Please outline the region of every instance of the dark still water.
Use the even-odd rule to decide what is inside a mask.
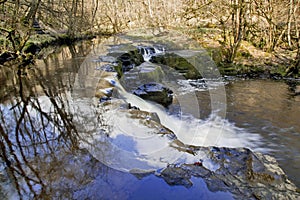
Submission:
[[[95,51],[95,44],[101,43],[110,44],[117,41],[108,41],[104,39],[94,43],[86,42],[48,52],[44,58],[37,61],[35,66],[28,68],[21,68],[16,65],[0,67],[0,131],[1,135],[0,186],[0,195],[10,199],[18,199],[18,195],[26,199],[40,198],[79,199],[89,198],[94,199],[193,199],[232,199],[231,194],[225,191],[210,191],[202,179],[192,178],[193,186],[189,188],[179,185],[168,184],[161,178],[153,174],[128,173],[103,164],[91,152],[87,144],[94,145],[87,137],[101,131],[107,125],[98,108],[99,99],[95,97],[95,86],[99,80],[98,62],[93,62],[99,57],[99,53],[107,53],[105,48]],[[227,82],[225,87],[227,99],[225,103],[227,108],[226,116],[228,123],[227,128],[240,129],[247,133],[261,136],[257,150],[275,157],[282,168],[293,182],[300,186],[300,147],[299,143],[300,135],[300,96],[293,96],[285,82],[266,80],[242,80],[234,79]],[[206,119],[210,114],[210,93],[204,90],[196,92],[200,108],[200,117]],[[99,139],[99,145],[109,152],[109,148],[105,149],[106,142]],[[84,149],[81,141],[85,142]]]

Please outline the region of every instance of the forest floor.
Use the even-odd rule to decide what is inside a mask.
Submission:
[[[291,50],[278,47],[272,52],[266,52],[250,43],[251,42],[242,41],[240,48],[233,64],[223,63],[224,57],[222,50],[222,46],[219,41],[221,41],[220,30],[213,28],[199,28],[197,29],[191,29],[186,33],[191,36],[196,40],[207,50],[209,54],[219,67],[221,73],[225,75],[238,75],[247,77],[252,78],[258,77],[265,78],[271,78],[280,79],[286,76],[286,72],[288,68],[292,65],[296,56],[297,50],[291,51]]]

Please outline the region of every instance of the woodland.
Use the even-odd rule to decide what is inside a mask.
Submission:
[[[278,73],[283,76],[298,76],[300,65],[300,0],[190,0],[185,1],[179,0],[88,0],[0,0],[0,39],[1,63],[20,57],[26,58],[36,53],[36,47],[41,48],[48,45],[55,44],[69,43],[79,38],[88,38],[100,35],[109,35],[119,33],[138,28],[161,27],[176,30],[195,39],[209,51],[212,57],[219,66],[232,67],[237,70],[246,66],[253,71],[271,71],[275,69],[274,73]]]

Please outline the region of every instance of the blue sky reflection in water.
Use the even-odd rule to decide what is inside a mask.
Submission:
[[[90,184],[85,189],[75,192],[74,199],[82,199],[86,198],[95,199],[126,199],[137,200],[141,199],[145,200],[162,199],[184,199],[191,200],[195,199],[199,200],[212,199],[212,200],[217,199],[228,200],[233,198],[230,193],[224,192],[211,192],[207,187],[205,182],[200,178],[192,178],[193,185],[190,189],[183,186],[170,186],[163,180],[154,175],[150,175],[143,178],[139,180],[134,175],[118,171],[111,169],[109,172],[109,177],[105,178],[100,176],[98,177]]]
[[[161,178],[154,175],[150,175],[140,179],[131,174],[123,172],[104,166],[102,171],[97,171],[98,175],[89,177],[89,173],[85,174],[88,181],[84,184],[74,188],[73,198],[81,199],[88,197],[97,199],[101,197],[105,199],[140,199],[141,197],[155,199],[174,199],[179,198],[190,199],[226,199],[231,199],[231,194],[224,192],[211,192],[207,187],[205,182],[200,178],[191,178],[193,185],[189,188],[182,186],[170,186]],[[234,88],[227,86],[227,91],[232,97],[229,102],[230,106],[228,112],[229,119],[225,120],[211,120],[210,116],[215,117],[211,113],[211,105],[210,94],[208,93],[197,96],[200,104],[200,111],[209,114],[205,117],[200,119],[189,116],[180,118],[185,124],[186,130],[194,130],[190,128],[196,124],[195,128],[201,122],[200,130],[211,130],[216,133],[222,129],[226,133],[222,135],[227,143],[220,142],[218,146],[226,145],[230,146],[230,143],[234,147],[239,145],[256,148],[261,146],[256,146],[255,141],[262,139],[260,142],[269,142],[266,148],[271,148],[278,147],[277,142],[279,142],[279,147],[286,150],[287,155],[274,153],[279,161],[284,160],[288,157],[289,161],[294,155],[290,155],[291,151],[299,156],[299,148],[298,144],[286,143],[283,137],[275,137],[274,143],[271,146],[267,136],[264,140],[265,135],[263,130],[267,130],[266,125],[261,118],[266,119],[263,114],[269,111],[260,112],[261,116],[256,113],[252,115],[256,108],[255,98],[249,98],[255,103],[244,105],[238,105],[247,102],[247,97],[237,102],[236,94],[242,91],[243,85],[241,82],[236,82],[233,80],[231,84],[238,87],[239,91],[234,90]],[[78,67],[71,73],[73,65],[72,59],[77,60],[76,56],[74,59],[68,58],[68,62],[57,63],[63,70],[65,67],[69,69],[60,71],[55,68],[56,74],[54,82],[60,84],[59,80],[70,81],[71,89],[64,86],[60,88],[51,88],[56,92],[61,91],[62,93],[67,90],[65,94],[61,96],[59,107],[64,104],[64,100],[68,101],[64,108],[67,108],[66,113],[71,112],[73,117],[72,122],[77,122],[76,127],[81,134],[99,133],[101,126],[95,118],[96,111],[94,110],[93,103],[98,103],[98,99],[93,99],[94,92],[94,88],[90,87],[90,82],[93,86],[98,79],[97,63],[94,61],[94,65],[82,67],[78,71]],[[121,133],[115,133],[116,140],[112,142],[115,146],[126,143],[123,150],[134,154],[138,152],[138,148],[132,149],[131,146],[138,147],[139,144],[132,140],[134,135],[117,135]],[[43,96],[43,90],[36,94],[36,101],[37,105],[43,107],[44,111],[49,111],[49,106],[45,105],[38,101],[43,98],[47,98]],[[287,174],[291,177],[298,177],[298,172],[294,170],[287,170]],[[271,134],[276,134],[278,129],[281,127],[276,121],[270,120],[276,128]],[[216,166],[212,164],[204,161],[202,165],[213,170]],[[187,158],[182,158],[181,162],[195,163],[191,156]],[[293,136],[294,141],[299,138],[298,129],[296,125],[295,132]],[[175,116],[169,118],[165,112],[162,119],[171,124],[173,124],[167,119],[171,119]],[[296,112],[291,112],[293,115],[292,121],[298,120]],[[189,84],[190,88],[185,94],[199,88],[193,87]],[[285,138],[290,138],[288,126],[283,128],[289,133],[285,135]],[[142,101],[140,105],[149,106],[149,102]],[[199,94],[206,91],[207,92],[206,88],[200,88]],[[127,130],[128,124],[121,128],[119,124],[120,130]],[[99,57],[99,53],[108,53],[103,50],[105,52],[96,52],[95,57]],[[94,151],[90,148],[90,152],[97,160],[97,155],[93,155]],[[93,58],[87,58],[87,62],[92,63]],[[72,87],[74,82],[82,87]],[[282,169],[288,169],[286,165],[282,165]],[[84,167],[78,171],[85,173]],[[125,96],[129,94],[124,92],[125,99],[131,96]],[[181,139],[185,140],[185,135],[181,135]],[[168,144],[168,138],[166,138],[164,144]],[[72,81],[66,79],[71,75]],[[161,112],[164,110],[160,108],[156,112]],[[253,146],[248,142],[254,140]],[[190,104],[180,105],[182,108]],[[49,87],[55,83],[48,83]],[[148,149],[143,149],[144,152],[148,152]],[[293,101],[288,100],[288,102],[294,104]],[[282,118],[288,115],[286,112]],[[191,141],[189,137],[185,141]],[[150,150],[155,146],[149,146]],[[74,177],[74,183],[78,177]],[[84,99],[80,96],[89,97]],[[193,141],[196,146],[197,140]],[[70,158],[65,162],[72,161]],[[132,98],[134,102],[138,99]],[[90,77],[90,72],[94,73]],[[53,79],[48,77],[48,81]],[[286,97],[282,97],[284,102]],[[297,106],[292,109],[297,110]],[[7,110],[1,108],[3,112]],[[57,115],[53,111],[52,115]],[[255,123],[258,119],[260,123]],[[278,87],[275,83],[274,88]],[[190,106],[192,109],[197,107]],[[269,114],[273,112],[272,108]],[[95,124],[99,126],[94,128]],[[54,100],[51,96],[49,99]],[[154,140],[157,138],[150,137]],[[252,91],[257,89],[252,89],[249,87]],[[259,106],[263,106],[262,102]],[[240,139],[236,137],[238,134]],[[159,163],[164,165],[167,163]],[[205,145],[210,145],[210,142]],[[272,81],[265,81],[268,83]],[[276,105],[273,106],[277,109]],[[127,51],[126,47],[124,50]],[[40,67],[43,68],[42,64]],[[39,116],[39,114],[34,115]]]

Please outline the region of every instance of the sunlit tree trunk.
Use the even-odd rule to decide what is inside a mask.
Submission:
[[[151,16],[151,20],[153,17],[153,12],[151,6],[151,0],[147,0],[148,7],[150,18]]]
[[[287,29],[287,33],[288,45],[291,49],[292,44],[291,41],[291,27],[292,19],[293,11],[294,7],[293,9],[294,0],[290,0],[289,5],[289,11],[288,20]]]
[[[232,37],[231,35],[229,39],[230,43],[229,51],[227,57],[227,62],[232,63],[234,60],[236,56],[238,50],[240,46],[240,44],[244,37],[245,21],[245,1],[243,0],[231,0],[231,5],[232,13],[231,11],[232,18],[231,16],[232,24]]]
[[[93,5],[92,10],[92,17],[91,24],[94,25],[95,25],[95,19],[98,9],[99,4],[99,0],[93,0],[93,4],[91,5]]]

